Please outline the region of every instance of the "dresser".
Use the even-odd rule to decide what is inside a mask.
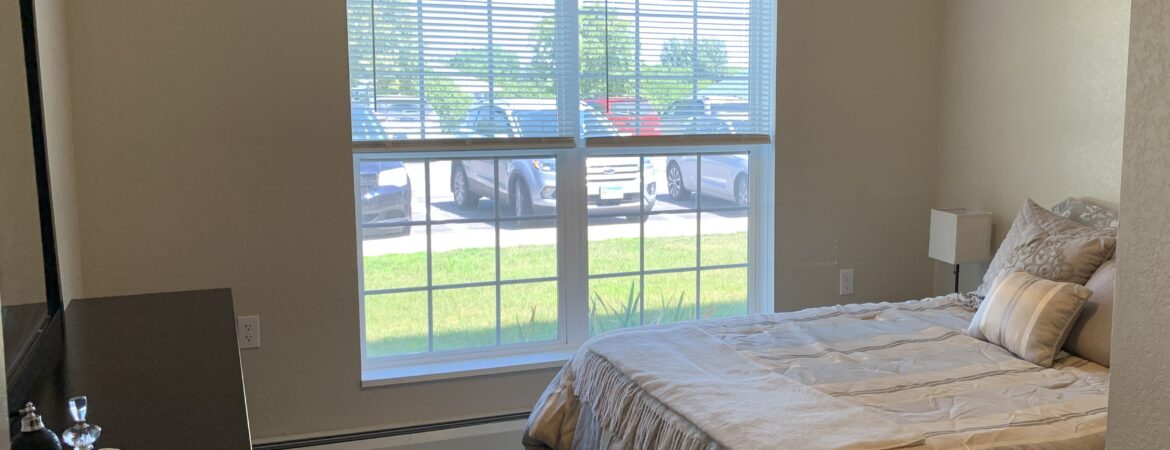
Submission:
[[[88,421],[104,428],[95,448],[142,449],[251,449],[250,436],[239,352],[235,336],[235,316],[230,289],[219,289],[75,300],[65,309],[63,357],[54,363],[31,395],[48,426],[58,433],[71,424],[65,405],[71,396],[86,395],[89,402]]]

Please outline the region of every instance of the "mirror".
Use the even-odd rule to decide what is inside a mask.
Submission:
[[[42,363],[36,358],[30,358],[46,330],[54,320],[62,305],[58,276],[40,85],[33,0],[0,3],[0,307],[2,311],[4,354],[9,401],[20,401],[25,395],[13,387],[30,384],[25,373]]]

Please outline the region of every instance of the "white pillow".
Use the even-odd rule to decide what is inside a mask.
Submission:
[[[1056,356],[1060,351],[1071,329],[1092,291],[1078,284],[1050,281],[1022,271],[1013,271],[1004,274],[997,279],[981,304],[967,331],[968,335],[1003,347],[1021,358],[1045,367],[1051,367]]]

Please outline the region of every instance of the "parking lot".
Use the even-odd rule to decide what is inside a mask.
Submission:
[[[457,207],[450,189],[450,161],[434,161],[430,167],[431,220],[443,220],[469,218],[492,219],[494,206],[491,199],[482,199],[477,209],[465,210]],[[437,225],[432,227],[431,251],[443,251],[463,248],[494,247],[496,230],[491,222]],[[363,252],[366,257],[394,253],[412,253],[425,251],[427,243],[423,226],[416,226],[410,236],[381,236],[371,232],[363,241]],[[510,222],[501,226],[500,245],[504,247],[518,245],[548,245],[556,242],[556,228],[552,223],[534,222],[522,227]],[[645,223],[645,237],[696,236],[697,214],[693,213],[651,215]],[[640,232],[638,222],[628,222],[625,217],[590,218],[588,234],[590,241],[618,238],[638,237]],[[702,213],[701,223],[704,234],[745,232],[748,226],[747,213],[742,211]],[[686,209],[694,208],[694,201],[676,202],[668,194],[666,176],[666,157],[652,157],[657,193],[654,211]],[[426,219],[426,203],[424,186],[426,178],[423,162],[407,162],[405,166],[413,186],[412,209],[414,220],[421,221]],[[734,206],[731,202],[707,196],[702,199],[704,209]]]

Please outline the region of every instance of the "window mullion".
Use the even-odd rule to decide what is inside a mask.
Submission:
[[[499,158],[493,158],[494,185],[493,196],[493,219],[495,246],[494,250],[495,278],[495,343],[498,347],[502,341],[502,333],[501,310],[502,306],[501,297],[501,249],[500,230],[501,224],[500,219],[501,215],[500,210],[500,162]],[[522,224],[522,221],[516,224]]]
[[[581,67],[577,57],[579,53],[579,13],[577,0],[557,0],[557,45],[556,70],[558,108],[562,135],[574,136],[575,148],[560,149],[557,154],[557,173],[558,269],[560,278],[559,319],[562,340],[576,346],[588,338],[589,307],[587,219],[585,184],[586,151],[579,116],[580,93],[579,76]]]
[[[431,180],[430,159],[424,159],[424,192],[425,200],[424,204],[426,208],[425,214],[426,224],[426,262],[427,306],[427,336],[428,352],[434,352],[434,315],[433,286],[432,235],[431,214]]]

